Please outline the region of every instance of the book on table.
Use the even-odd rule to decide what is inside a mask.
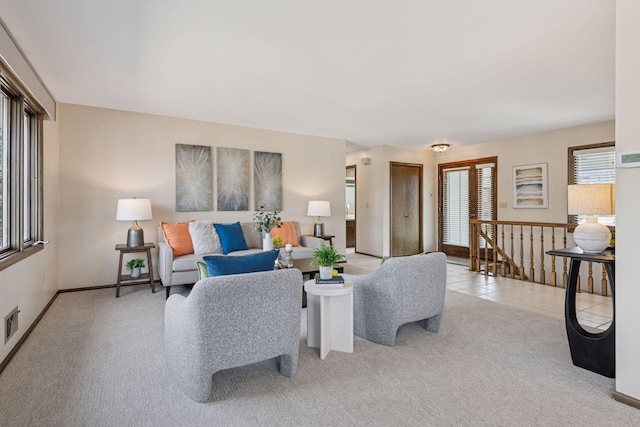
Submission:
[[[322,279],[318,276],[315,277],[315,284],[319,286],[324,286],[341,287],[344,285],[344,281],[343,277],[338,275],[333,277],[329,279]]]

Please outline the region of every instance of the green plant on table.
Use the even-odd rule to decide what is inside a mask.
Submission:
[[[281,218],[279,215],[279,211],[275,210],[272,212],[267,211],[264,206],[256,206],[256,211],[253,216],[253,220],[257,223],[255,226],[256,231],[261,232],[270,233],[272,229],[276,227],[279,228],[281,227]]]
[[[129,260],[126,264],[127,270],[131,270],[135,268],[144,268],[145,266],[145,260],[141,258],[136,258]]]
[[[338,253],[333,246],[324,245],[317,249],[313,253],[313,258],[310,265],[315,266],[332,267],[344,258],[344,256]]]

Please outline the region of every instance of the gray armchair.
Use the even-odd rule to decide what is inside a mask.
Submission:
[[[165,348],[167,365],[174,378],[187,395],[195,401],[203,402],[209,399],[213,385],[212,375],[220,370],[241,366],[276,357],[279,359],[279,368],[282,375],[291,377],[296,374],[300,339],[301,305],[303,281],[300,271],[295,269],[212,277],[198,281],[188,296],[173,294],[166,300],[165,315]]]
[[[446,275],[446,254],[439,252],[403,257],[389,258],[375,271],[365,275],[342,275],[354,284],[354,333],[358,336],[377,343],[391,346],[395,345],[396,333],[401,325],[414,321],[430,332],[438,332],[441,322],[445,299]]]

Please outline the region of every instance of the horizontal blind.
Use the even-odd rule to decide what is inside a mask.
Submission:
[[[615,146],[578,150],[573,151],[573,184],[596,184],[615,183],[616,162],[615,155]],[[606,225],[615,225],[615,215],[601,215],[597,217],[599,222]],[[576,223],[583,223],[586,219],[586,215],[576,215]]]
[[[469,168],[444,171],[443,194],[443,243],[448,245],[463,246],[469,246]]]
[[[481,165],[476,165],[477,177],[477,192],[478,198],[477,215],[477,219],[484,220],[494,220],[494,195],[493,186],[495,169],[493,164],[483,164]],[[486,230],[487,233],[492,239],[494,234],[493,226],[488,223]],[[485,247],[485,241],[482,237],[480,240],[480,247]]]

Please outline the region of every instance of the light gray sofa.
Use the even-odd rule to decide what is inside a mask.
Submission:
[[[197,262],[202,261],[204,256],[211,255],[225,256],[221,253],[196,253],[174,257],[172,249],[166,241],[162,228],[158,226],[158,246],[159,250],[158,273],[162,284],[166,289],[166,296],[170,295],[170,286],[192,284],[198,280]],[[313,251],[324,244],[324,239],[301,235],[299,222],[294,222],[300,247],[293,247],[292,259],[303,259],[312,258]],[[245,240],[249,249],[230,253],[226,256],[241,256],[254,253],[262,252],[262,234],[255,230],[255,223],[240,223]],[[213,223],[213,221],[197,221],[200,222]]]
[[[241,366],[277,357],[281,374],[290,378],[296,374],[300,341],[301,303],[303,280],[301,272],[295,268],[264,272],[211,277],[198,281],[187,296],[173,292],[166,302],[165,313],[165,340],[166,362],[173,377],[188,396],[195,401],[204,402],[210,398],[213,385],[212,375],[220,370]]]
[[[403,324],[415,322],[430,332],[439,332],[444,307],[446,282],[446,254],[439,252],[403,257],[388,258],[377,270],[361,276],[344,274],[343,278],[354,283],[354,333],[358,336],[374,342],[390,346],[395,344],[397,330]]]

